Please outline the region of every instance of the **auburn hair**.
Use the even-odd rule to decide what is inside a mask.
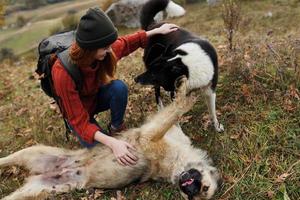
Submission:
[[[75,64],[80,67],[87,67],[92,65],[95,61],[95,57],[97,50],[98,49],[84,49],[80,47],[79,46],[76,42],[75,42],[71,45],[69,54],[71,61]],[[116,66],[117,60],[115,54],[111,51],[105,56],[104,60],[100,61],[99,60],[101,66],[99,67],[98,74],[100,81],[104,84],[109,83],[110,81],[115,79]]]

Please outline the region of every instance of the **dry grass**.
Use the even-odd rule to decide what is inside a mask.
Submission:
[[[184,130],[192,139],[195,145],[208,151],[223,175],[224,183],[220,191],[217,195],[217,199],[246,200],[284,200],[288,197],[292,200],[300,199],[300,160],[300,96],[299,39],[300,4],[295,1],[266,0],[268,1],[247,1],[242,3],[242,18],[240,30],[236,36],[236,50],[232,52],[227,51],[226,35],[222,26],[221,7],[208,8],[205,4],[198,4],[187,7],[187,15],[180,19],[172,21],[200,35],[207,37],[218,50],[220,65],[220,78],[217,91],[217,107],[221,122],[225,125],[226,129],[224,133],[218,135],[208,124],[208,114],[204,102],[200,100],[186,116],[186,121],[183,125]],[[0,157],[28,146],[38,143],[70,148],[80,148],[76,141],[66,142],[64,138],[64,127],[59,114],[49,107],[50,100],[38,89],[38,82],[33,76],[35,62],[28,60],[22,60],[17,63],[2,63],[0,69]],[[149,88],[137,86],[133,82],[133,77],[143,71],[143,64],[141,60],[142,52],[140,50],[121,61],[118,68],[119,78],[125,80],[129,87],[130,93],[126,120],[129,127],[139,126],[147,115],[156,111],[153,91]],[[125,199],[156,199],[160,200],[171,199],[181,199],[175,187],[165,183],[150,183],[128,186],[120,191]],[[0,170],[0,197],[7,195],[21,185],[24,178],[24,171],[17,168],[5,168]],[[81,190],[53,197],[49,199],[91,199],[98,195],[97,199],[123,199],[114,190],[95,195],[92,191]],[[98,119],[103,126],[108,122],[108,113],[102,113]],[[128,33],[134,30],[122,29],[120,33]],[[272,11],[272,17],[267,13]]]

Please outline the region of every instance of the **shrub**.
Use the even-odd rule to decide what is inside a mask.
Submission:
[[[74,11],[69,11],[67,15],[62,19],[62,23],[64,28],[64,32],[65,31],[75,30],[79,21],[79,20]]]
[[[222,6],[223,8],[222,12],[222,16],[224,23],[224,27],[226,32],[227,38],[229,45],[229,49],[232,50],[234,49],[233,38],[234,40],[234,35],[238,29],[241,20],[240,11],[241,9],[239,0],[223,0]]]
[[[6,47],[0,49],[0,61],[2,61],[6,59],[12,60],[16,59],[16,57],[12,49],[10,48],[4,48]]]
[[[68,31],[75,30],[79,21],[78,17],[76,15],[76,11],[74,10],[69,10],[67,15],[62,19],[62,25],[56,25],[52,27],[49,31],[49,35],[53,35],[59,33]]]
[[[24,18],[26,17],[24,17],[20,15],[19,15],[16,20],[16,26],[20,28],[21,27],[25,26],[27,22],[28,21]]]
[[[59,33],[59,32],[63,32],[64,29],[63,28],[61,25],[56,25],[52,27],[51,27],[49,31],[49,35],[53,35]]]

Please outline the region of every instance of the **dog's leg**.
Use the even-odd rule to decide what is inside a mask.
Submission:
[[[35,154],[37,153],[37,149],[41,147],[42,148],[44,147],[42,146],[33,146],[21,150],[12,154],[11,154],[6,157],[0,158],[0,167],[4,166],[15,165],[26,166],[26,163],[32,159],[32,158],[36,157]]]
[[[216,94],[210,87],[205,89],[205,94],[206,104],[207,104],[211,119],[212,119],[215,129],[218,132],[223,132],[224,130],[224,129],[223,125],[219,123],[217,118],[216,111]]]
[[[67,192],[73,189],[78,188],[82,188],[85,186],[87,178],[85,174],[81,168],[77,168],[75,169],[69,169],[59,172],[53,172],[45,174],[33,176],[29,177],[26,182],[25,185],[20,188],[8,196],[3,198],[2,200],[6,200],[39,199],[44,199],[52,193],[58,193],[56,194]]]
[[[187,81],[186,77],[180,80],[181,83],[179,88],[175,99],[170,105],[166,107],[151,118],[151,120],[142,126],[141,129],[142,137],[146,139],[146,142],[150,140],[155,142],[161,139],[171,127],[173,125],[178,121],[179,117],[180,117],[192,107],[195,102],[195,98],[190,96],[191,97],[186,97]]]
[[[158,111],[162,110],[164,107],[163,103],[161,99],[160,90],[160,86],[155,85],[157,86],[154,87],[155,91],[155,97],[158,109]]]
[[[61,148],[52,147],[40,145],[32,146],[19,151],[0,159],[0,166],[16,165],[23,166],[30,170],[31,173],[41,173],[53,170],[56,170],[64,166],[69,165],[75,162],[76,156],[82,154],[78,151],[70,152]]]

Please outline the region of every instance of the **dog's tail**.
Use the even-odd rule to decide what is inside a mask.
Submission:
[[[154,19],[155,15],[161,11],[165,10],[167,7],[170,1],[171,0],[150,0],[142,7],[140,19],[141,27],[144,30],[148,30],[148,27],[155,22]]]
[[[149,121],[142,126],[141,129],[142,138],[146,139],[146,141],[144,142],[151,141],[155,142],[161,139],[173,125],[177,123],[180,117],[186,112],[190,110],[196,101],[197,97],[196,97],[192,95],[186,96],[187,88],[187,79],[181,77],[181,79],[175,83],[180,86],[177,91],[175,100],[168,106],[164,108],[156,114],[149,119]]]

